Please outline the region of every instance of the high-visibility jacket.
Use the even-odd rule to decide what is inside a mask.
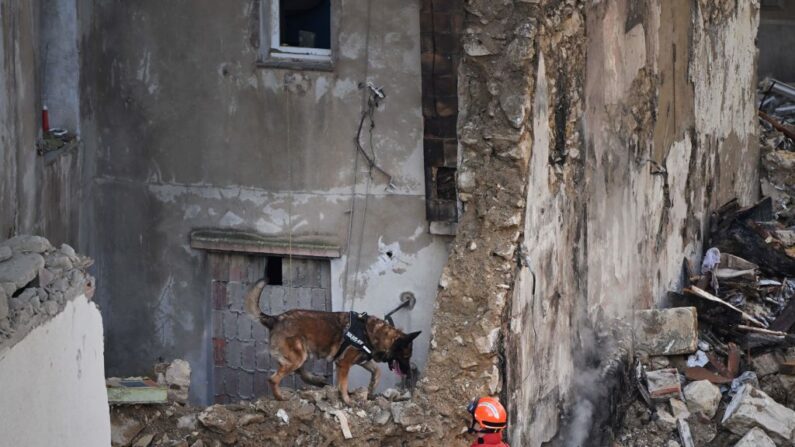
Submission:
[[[506,443],[502,439],[502,433],[488,433],[486,434],[481,434],[477,440],[470,447],[488,446],[507,447],[511,447]]]

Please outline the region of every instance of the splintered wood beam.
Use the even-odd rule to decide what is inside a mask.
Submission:
[[[750,322],[759,327],[764,328],[765,324],[755,318],[751,315],[731,304],[695,286],[692,286],[683,290],[686,292],[704,299],[721,305],[739,313],[743,319]]]

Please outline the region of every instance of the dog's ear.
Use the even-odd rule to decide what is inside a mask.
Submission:
[[[414,339],[416,339],[421,333],[421,331],[417,331],[405,335],[402,337],[405,344],[411,343]]]

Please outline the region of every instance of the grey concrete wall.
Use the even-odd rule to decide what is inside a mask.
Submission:
[[[77,0],[42,0],[41,15],[41,40],[40,45],[41,61],[42,103],[48,106],[50,117],[50,127],[55,128],[63,128],[79,134],[79,91],[80,61],[78,53],[78,31]]]
[[[6,237],[19,232],[33,232],[36,219],[35,197],[36,189],[36,158],[35,145],[39,122],[39,98],[37,65],[39,1],[4,0],[0,4],[0,119],[0,211],[0,237]]]
[[[41,22],[45,2],[31,1],[3,0],[0,4],[0,113],[0,236],[5,237],[17,234],[41,234],[57,244],[65,242],[77,245],[82,183],[82,151],[78,148],[45,157],[37,155],[37,142],[40,137],[42,80],[41,72],[44,41],[40,32],[43,26],[56,25]],[[77,63],[76,49],[68,58],[52,63],[57,68],[62,64]],[[57,34],[57,28],[50,28],[50,35]],[[60,4],[68,0],[58,0]]]
[[[189,248],[188,235],[192,228],[205,227],[248,229],[279,237],[321,236],[339,242],[344,256],[331,262],[334,310],[353,309],[380,316],[399,303],[400,292],[413,291],[419,302],[413,313],[396,315],[396,323],[407,330],[426,330],[415,344],[415,361],[424,365],[435,290],[446,255],[446,240],[429,235],[425,219],[420,79],[419,0],[405,2],[333,0],[336,24],[334,71],[296,71],[258,67],[257,0],[221,1],[80,2],[81,17],[90,8],[90,20],[81,24],[83,105],[85,109],[81,126],[90,155],[85,169],[93,178],[93,222],[81,230],[94,239],[85,249],[97,260],[98,294],[106,320],[108,373],[112,375],[143,373],[159,358],[185,357],[194,369],[193,400],[207,402],[210,378],[210,284],[205,253]],[[372,140],[378,161],[393,177],[392,188],[375,170],[370,177],[362,157],[357,160],[353,142],[364,99],[357,85],[368,80],[384,87],[388,98],[376,113]],[[394,380],[386,373],[385,386]]]

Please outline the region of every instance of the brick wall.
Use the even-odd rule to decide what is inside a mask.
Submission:
[[[270,355],[267,329],[251,320],[243,308],[244,296],[250,285],[263,276],[268,262],[269,257],[211,253],[210,258],[212,275],[211,290],[213,329],[213,392],[215,403],[225,403],[271,395],[267,380],[278,367]],[[263,292],[261,303],[263,310],[270,314],[280,314],[287,310],[298,308],[330,311],[330,266],[328,261],[300,259],[289,260],[285,258],[282,262],[282,285],[268,285]],[[313,373],[326,377],[331,384],[331,366],[325,361],[309,360]],[[282,385],[289,388],[304,388],[305,384],[296,375],[292,374],[282,381]]]
[[[457,118],[458,114],[457,69],[461,52],[460,37],[463,29],[464,15],[463,0],[422,0],[421,13],[421,49],[425,171],[426,185],[426,212],[429,221],[457,222],[457,195],[455,185],[455,174],[457,166]]]

